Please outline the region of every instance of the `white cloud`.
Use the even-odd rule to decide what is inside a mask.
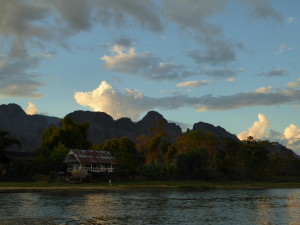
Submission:
[[[289,46],[288,45],[283,43],[284,44],[281,44],[278,48],[276,53],[279,54],[281,54],[287,51],[293,50],[293,48]]]
[[[251,136],[257,139],[260,139],[273,141],[278,142],[287,147],[300,154],[300,128],[298,128],[295,124],[291,124],[287,127],[285,128],[283,132],[279,132],[274,130],[270,130],[268,134],[267,131],[268,127],[269,129],[270,122],[266,117],[264,114],[259,113],[258,116],[258,121],[255,121],[253,125],[246,131],[242,132],[238,135],[239,140],[244,140],[249,136]]]
[[[113,69],[119,72],[128,73],[137,73],[144,69],[144,68],[148,67],[149,63],[154,60],[155,61],[156,59],[148,53],[136,53],[135,48],[131,48],[127,49],[124,47],[119,45],[115,45],[115,46],[111,48],[110,52],[114,55],[110,56],[106,55],[100,58],[106,63],[104,64],[107,69]]]
[[[285,129],[282,135],[283,136],[282,141],[283,139],[286,143],[286,146],[291,149],[295,151],[299,154],[300,154],[300,128],[299,128],[294,124],[290,124],[289,127],[285,128]]]
[[[235,82],[236,80],[236,78],[232,77],[227,78],[227,81],[230,82]]]
[[[293,82],[289,82],[288,85],[289,88],[294,89],[300,86],[300,78],[297,79],[297,80]]]
[[[285,129],[283,134],[284,136],[287,140],[287,147],[292,149],[298,152],[299,155],[300,153],[300,128],[299,128],[294,124],[290,124],[290,126]]]
[[[266,130],[269,126],[270,122],[269,121],[264,114],[260,113],[258,115],[258,121],[255,121],[252,127],[248,128],[248,131],[245,131],[239,134],[238,137],[240,140],[244,140],[245,139],[249,136],[251,136],[255,138],[256,139],[260,139],[266,136]]]
[[[269,87],[263,87],[256,89],[256,91],[254,92],[259,93],[271,93],[272,91],[272,86],[267,86]]]
[[[284,130],[284,135],[286,139],[300,139],[300,128],[299,128],[294,124],[289,124],[291,125]]]
[[[289,17],[284,20],[287,22],[292,23],[296,21],[296,18],[294,17]]]
[[[152,109],[153,104],[147,105],[147,98],[145,99],[141,93],[137,90],[133,90],[127,89],[124,94],[114,89],[111,85],[104,81],[94,90],[90,92],[76,92],[74,96],[75,99],[78,104],[92,108],[95,111],[100,111],[105,112],[112,116],[113,118],[117,119],[123,117],[128,117],[133,119],[137,119],[140,114],[148,110]]]
[[[195,73],[186,69],[184,65],[178,65],[170,63],[163,63],[160,58],[150,53],[146,52],[141,53],[137,53],[134,47],[127,47],[120,45],[115,44],[110,50],[111,56],[106,55],[100,58],[104,63],[105,68],[113,70],[120,73],[125,73],[131,75],[137,75],[142,76],[149,79],[156,80],[178,80],[194,75]]]
[[[180,87],[201,87],[201,86],[209,84],[209,81],[205,80],[201,80],[203,81],[188,81],[179,83],[175,86]]]
[[[30,102],[28,102],[28,106],[25,111],[27,113],[25,114],[31,115],[38,114],[39,112],[39,111],[34,103]]]

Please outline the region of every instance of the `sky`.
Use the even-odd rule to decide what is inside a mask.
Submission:
[[[191,128],[193,124],[201,121],[221,126],[241,139],[251,136],[258,139],[276,141],[287,146],[300,154],[300,65],[300,0],[295,0],[108,0],[0,0],[0,104],[17,103],[30,115],[39,113],[51,116],[62,117],[76,110],[104,111],[114,118],[128,117],[137,122],[150,110],[154,110],[162,114],[168,120],[178,123],[184,129]]]

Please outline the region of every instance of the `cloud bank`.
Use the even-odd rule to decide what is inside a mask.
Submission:
[[[206,95],[199,97],[191,97],[184,95],[174,95],[170,97],[159,98],[147,97],[137,90],[126,89],[124,93],[114,89],[111,85],[104,81],[96,89],[90,92],[76,92],[74,96],[76,101],[81,105],[90,107],[96,111],[102,111],[106,112],[114,117],[120,117],[124,116],[136,119],[141,113],[155,108],[164,109],[177,109],[185,106],[194,108],[198,111],[208,111],[215,110],[219,111],[224,110],[229,110],[252,106],[278,105],[283,104],[292,104],[300,101],[300,90],[294,89],[283,89],[273,90],[272,87],[260,88],[253,92],[240,93],[232,95],[215,97],[211,95]],[[198,83],[181,83],[181,86],[190,86]]]
[[[7,55],[0,56],[0,98],[17,97],[25,97],[37,99],[43,96],[38,90],[43,84],[35,73],[31,72],[31,70],[39,65],[40,60],[38,57],[30,55],[23,45],[17,42],[11,46]]]
[[[107,1],[91,0],[87,1],[77,0],[51,0],[0,0],[0,37],[4,47],[1,50],[0,71],[0,98],[16,97],[39,98],[43,95],[38,92],[43,83],[38,81],[41,77],[31,71],[38,70],[41,58],[33,57],[28,49],[36,49],[42,51],[58,47],[68,48],[68,38],[82,32],[88,32],[100,24],[104,28],[111,26],[120,29],[133,28],[137,27],[151,32],[160,35],[170,26],[177,28],[181,33],[198,44],[194,49],[187,49],[187,56],[193,59],[196,63],[216,65],[232,63],[236,58],[236,51],[243,48],[242,44],[225,36],[221,26],[212,22],[211,18],[223,12],[228,5],[228,1],[224,0],[204,1],[163,0],[159,2],[152,0],[147,1],[133,0],[115,0]],[[195,74],[182,65],[178,65],[164,62],[157,56],[146,52],[138,54],[134,48],[124,49],[114,47],[112,51],[113,56],[105,56],[101,59],[105,61],[105,67],[113,70],[145,77],[153,80],[182,79]],[[281,20],[280,14],[274,9],[268,0],[238,0],[244,4],[256,18]],[[11,53],[16,46],[27,54],[25,58]],[[286,46],[280,46],[279,53],[290,49]],[[125,42],[119,42],[122,46],[126,46]],[[291,17],[288,21],[295,21]]]

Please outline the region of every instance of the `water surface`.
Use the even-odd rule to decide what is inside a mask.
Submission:
[[[155,191],[115,191],[79,192],[65,193],[61,192],[55,193],[0,193],[0,224],[26,224],[97,224],[109,225],[112,224],[136,225],[157,224],[161,225],[166,224],[182,224],[186,225],[207,224],[286,224],[294,225],[300,224],[300,189],[274,189],[270,190],[220,190],[198,191],[175,191],[171,190]]]

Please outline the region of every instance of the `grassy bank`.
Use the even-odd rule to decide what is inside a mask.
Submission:
[[[133,182],[113,182],[111,186],[107,182],[95,183],[58,183],[36,182],[0,182],[0,192],[29,192],[72,191],[98,191],[105,190],[109,191],[120,190],[134,190],[138,189],[143,190],[202,190],[225,189],[263,189],[286,188],[300,188],[300,182],[296,181],[282,182],[240,182],[242,181],[236,182],[230,181],[222,182],[194,181],[137,181]]]

